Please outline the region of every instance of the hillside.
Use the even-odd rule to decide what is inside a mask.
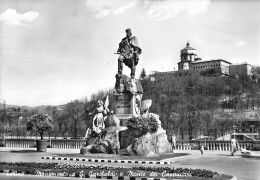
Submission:
[[[189,137],[191,139],[202,134],[211,135],[224,134],[222,133],[232,131],[235,124],[239,129],[239,131],[248,131],[249,129],[243,125],[242,121],[260,121],[259,117],[260,101],[260,86],[259,81],[253,81],[249,78],[243,80],[227,76],[203,76],[189,72],[184,72],[187,74],[166,73],[154,74],[142,80],[144,95],[143,99],[152,99],[153,101],[151,111],[160,115],[163,127],[167,130],[169,135],[173,133],[177,134],[181,138]]]
[[[159,115],[164,129],[166,130],[169,137],[174,133],[178,139],[192,139],[202,135],[212,136],[214,137],[234,130],[233,127],[236,126],[238,131],[250,131],[249,125],[256,121],[260,122],[260,115],[259,111],[260,107],[260,81],[252,81],[252,79],[241,80],[237,78],[225,76],[203,76],[186,72],[186,74],[174,74],[168,73],[151,75],[141,80],[144,92],[143,100],[148,99],[152,99],[152,105],[150,111]],[[91,118],[86,115],[84,107],[88,107],[90,112],[92,112],[97,99],[102,99],[107,91],[99,91],[88,100],[80,101],[76,100],[64,105],[54,106],[40,106],[32,107],[24,106],[19,108],[22,110],[27,110],[27,116],[40,112],[47,112],[53,116],[55,125],[55,134],[58,136],[84,136],[86,129],[92,125]],[[14,129],[17,129],[14,119],[11,117],[5,116],[4,120],[6,124]],[[6,110],[10,107],[18,108],[18,106],[12,105],[6,105]],[[113,104],[113,97],[110,95],[109,103]],[[243,121],[251,121],[245,127]],[[4,106],[0,104],[1,111]],[[259,128],[256,124],[254,129]],[[17,117],[20,114],[16,112]]]

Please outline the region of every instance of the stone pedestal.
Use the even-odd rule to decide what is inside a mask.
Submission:
[[[120,116],[119,118],[120,120],[120,117],[125,118],[125,116],[134,115],[139,115],[140,113],[140,99],[142,94],[135,94],[127,93],[123,93],[119,95],[114,95],[115,104],[114,108],[116,109],[114,110],[116,115]]]
[[[116,116],[120,119],[120,126],[126,126],[126,121],[134,116],[136,116],[140,114],[139,99],[141,94],[133,94],[129,92],[127,92],[119,95],[115,95],[114,97],[115,101],[114,111]],[[119,135],[121,149],[125,149],[130,142],[129,143],[130,140],[128,136],[128,132],[126,131],[121,131]]]
[[[114,98],[114,102],[113,107],[114,113],[120,120],[120,126],[126,126],[126,121],[134,116],[136,116],[140,115],[140,106],[142,98],[143,92],[143,90],[140,81],[136,79],[131,79],[125,75],[121,75],[117,74],[116,77],[116,81]],[[122,131],[119,136],[121,149],[123,149],[127,147],[129,139],[128,136],[127,131]]]

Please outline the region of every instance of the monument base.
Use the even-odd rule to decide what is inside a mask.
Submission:
[[[121,131],[119,134],[120,149],[124,149],[130,144],[130,140],[131,140],[129,137],[128,130],[124,131]],[[120,120],[120,126],[126,126],[126,121],[131,118],[137,115],[129,114],[116,114],[116,115]]]
[[[117,73],[116,78],[117,78],[113,97],[114,101],[113,100],[114,104],[112,106],[114,113],[120,120],[120,126],[126,126],[126,121],[131,118],[135,116],[140,116],[140,106],[142,98],[143,92],[143,90],[140,81],[136,79],[131,79],[125,75],[118,75]],[[124,149],[130,144],[130,140],[128,136],[128,131],[123,131],[119,133],[120,149]]]

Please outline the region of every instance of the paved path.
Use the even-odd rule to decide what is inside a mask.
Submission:
[[[183,152],[191,152],[192,154],[187,156],[179,157],[177,157],[173,159],[167,159],[170,161],[174,162],[174,166],[185,167],[194,169],[198,168],[202,169],[206,169],[218,172],[219,173],[228,174],[236,176],[239,180],[259,180],[260,178],[260,158],[244,158],[240,155],[240,151],[235,154],[235,156],[231,156],[229,151],[205,151],[205,155],[201,155],[200,152],[195,150],[196,151],[180,151]],[[260,154],[260,152],[256,152],[256,154]]]
[[[228,174],[236,176],[240,180],[256,180],[260,179],[260,158],[242,158],[239,151],[235,156],[231,156],[229,151],[205,151],[204,155],[201,155],[199,151],[193,150],[191,151],[174,151],[177,153],[189,153],[190,155],[171,158],[163,161],[170,161],[174,164],[166,165],[156,165],[157,166],[162,166],[177,167],[197,169],[206,169],[218,172],[219,173]],[[46,156],[50,156],[60,154],[66,154],[73,153],[71,154],[79,153],[79,149],[68,150],[66,149],[48,149],[47,152],[39,153],[34,150],[30,149],[10,148],[0,148],[0,161],[17,162],[23,161],[28,162],[32,161],[35,162],[69,162],[64,160],[60,161],[46,160],[40,158]],[[136,166],[138,164],[125,164],[113,163],[108,163],[111,165],[122,165],[127,167]],[[155,165],[143,164],[139,164],[138,166],[155,166]],[[75,163],[89,163],[87,162],[82,162],[78,161]],[[256,154],[260,155],[260,152],[256,152]],[[91,163],[92,165],[97,163]]]

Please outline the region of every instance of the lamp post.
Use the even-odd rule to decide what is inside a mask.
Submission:
[[[250,125],[251,130],[252,128],[252,134],[254,131],[253,132],[254,125]]]

